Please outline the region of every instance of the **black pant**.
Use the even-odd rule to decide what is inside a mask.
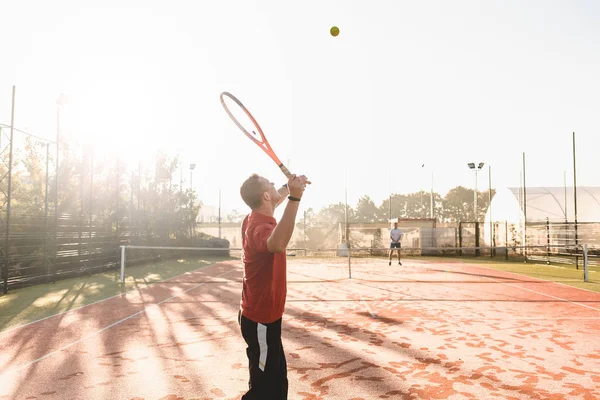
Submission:
[[[248,346],[246,351],[249,362],[249,391],[243,396],[241,400],[287,400],[288,390],[287,366],[281,339],[281,332],[282,318],[270,324],[261,324],[244,317],[240,312],[238,320],[241,326],[242,335]]]

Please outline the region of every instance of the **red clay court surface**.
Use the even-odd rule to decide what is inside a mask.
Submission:
[[[600,294],[461,263],[436,264],[422,260],[406,261],[404,267],[387,266],[387,262],[368,260],[353,266],[352,279],[343,279],[343,266],[332,261],[290,260],[288,293],[283,338],[288,363],[289,399],[600,399]],[[248,373],[245,346],[236,321],[242,274],[240,261],[227,261],[157,284],[34,323],[0,333],[0,399],[136,399],[239,399],[247,388]],[[341,279],[323,281],[325,275]]]

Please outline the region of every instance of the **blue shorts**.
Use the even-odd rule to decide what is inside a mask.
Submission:
[[[390,249],[398,248],[399,250],[401,247],[401,243],[399,242],[396,243],[392,242],[390,244]]]

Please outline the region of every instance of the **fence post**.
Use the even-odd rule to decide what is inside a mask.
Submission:
[[[124,278],[125,272],[125,247],[126,246],[122,245],[120,247],[121,252],[120,267],[120,282],[123,283],[124,283],[125,276]]]
[[[348,237],[347,239],[347,247],[348,261],[349,279],[351,279],[352,278],[351,273],[351,247],[350,242]]]
[[[505,222],[505,259],[507,260],[509,259],[508,254],[509,249],[508,248],[509,243],[508,242],[508,223],[506,219]]]
[[[583,245],[583,252],[584,270],[584,282],[588,282],[588,245],[587,243]]]
[[[11,214],[12,180],[13,150],[14,123],[15,99],[16,88],[13,85],[12,90],[12,98],[11,117],[9,153],[8,176],[6,219],[5,256],[5,262],[2,271],[2,277],[4,288],[4,294],[8,293],[9,258],[10,250],[10,220]]]
[[[48,202],[49,180],[49,141],[46,145],[46,161],[45,184],[44,211],[44,218],[45,222],[44,229],[44,239],[43,243],[44,249],[44,265],[46,270],[47,276],[47,282],[51,281],[50,280],[50,266],[48,258],[48,235],[49,237],[48,226],[49,206]]]
[[[82,269],[86,269],[87,265],[82,265],[83,254],[82,243],[84,224],[84,185],[85,155],[85,151],[82,151],[81,167],[80,176],[80,214],[78,224],[79,225],[78,238],[79,243],[78,246],[78,261]]]
[[[475,256],[480,256],[480,250],[479,248],[480,244],[480,240],[479,235],[480,237],[480,231],[479,222],[475,222],[475,248],[476,246],[475,252]]]
[[[93,146],[90,151],[91,152],[90,159],[90,179],[89,202],[89,231],[88,238],[89,236],[88,251],[88,258],[90,261],[88,264],[93,267],[91,260],[92,260],[92,255],[94,251],[93,238],[93,221],[94,199],[93,197],[94,193],[93,189],[94,179],[94,151]]]
[[[459,250],[459,256],[462,256],[462,222],[459,222],[458,230]]]
[[[546,224],[547,242],[547,265],[550,265],[550,252],[551,254],[550,247],[550,226],[549,219],[547,216],[546,220]]]
[[[493,256],[495,257],[497,253],[496,252],[497,241],[496,241],[498,229],[498,223],[494,222],[492,233],[493,233],[493,239],[492,243],[493,247]]]

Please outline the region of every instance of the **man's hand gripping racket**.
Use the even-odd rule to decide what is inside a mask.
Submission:
[[[299,177],[292,174],[285,165],[281,162],[272,148],[258,123],[246,107],[235,96],[228,92],[224,92],[219,96],[223,107],[229,116],[242,132],[263,150],[278,166],[288,179],[288,185],[290,185],[295,178],[300,179],[304,185],[312,183],[303,175]],[[254,126],[244,126],[232,111],[234,109],[235,105],[245,113]],[[234,103],[227,104],[226,100],[228,98]]]

